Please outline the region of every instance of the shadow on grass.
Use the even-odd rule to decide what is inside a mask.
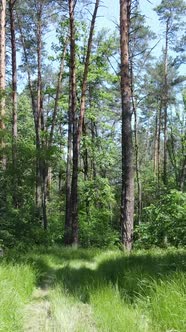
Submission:
[[[101,262],[95,270],[85,267],[75,268],[70,266],[66,266],[56,271],[56,284],[60,285],[64,288],[71,294],[84,302],[89,302],[89,298],[92,291],[96,289],[98,290],[106,286],[111,285],[118,288],[121,295],[130,302],[135,302],[136,297],[147,296],[151,291],[154,281],[167,280],[171,280],[174,274],[178,272],[186,272],[186,252],[178,253],[170,253],[154,256],[149,254],[125,256],[107,259]]]
[[[4,257],[0,259],[0,264],[6,263],[11,265],[24,264],[28,264],[32,266],[35,271],[36,277],[36,286],[42,287],[44,288],[48,275],[55,275],[56,270],[53,266],[62,266],[66,265],[71,261],[80,261],[93,262],[95,257],[101,250],[95,249],[86,249],[88,250],[80,249],[76,250],[71,248],[59,247],[48,247],[50,248],[42,247],[35,247],[29,252],[24,254],[20,251],[14,250],[10,250],[8,254]],[[50,282],[51,287],[54,283],[56,278],[53,278],[53,282]],[[52,261],[52,266],[50,265]]]
[[[51,247],[49,248],[45,248],[39,249],[40,254],[49,255],[52,259],[53,262],[57,264],[61,264],[65,262],[68,262],[74,260],[78,260],[92,262],[97,254],[101,251],[97,249],[81,249],[81,248],[77,250],[77,249],[68,248],[62,247]],[[38,252],[37,248],[36,250],[36,254]]]
[[[80,249],[76,250],[58,247],[44,250],[39,249],[30,254],[21,256],[17,259],[19,263],[28,263],[32,265],[36,272],[37,278],[36,280],[37,286],[45,288],[47,276],[53,276],[47,286],[52,287],[57,285],[79,299],[83,302],[89,302],[90,295],[92,291],[101,289],[106,286],[111,285],[118,288],[121,295],[130,302],[134,302],[136,297],[147,296],[153,287],[153,281],[170,280],[176,272],[186,272],[186,251],[180,250],[176,250],[154,253],[152,252],[134,253],[129,256],[119,253],[114,256],[110,256],[103,257],[102,261],[96,266],[95,264],[95,269],[89,267],[88,264],[96,261],[96,256],[101,252],[93,249],[87,250]],[[78,261],[77,267],[70,264],[74,261]],[[11,260],[16,261],[11,258]]]

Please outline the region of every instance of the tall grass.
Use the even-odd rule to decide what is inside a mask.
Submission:
[[[160,281],[159,283],[155,282],[154,289],[151,294],[149,306],[149,315],[151,318],[152,324],[157,332],[160,331],[173,331],[186,332],[186,284],[185,275],[182,273],[176,273],[172,278],[165,281]],[[145,298],[144,300],[144,306],[146,303]]]
[[[35,283],[36,277],[34,270],[28,265],[23,264],[19,265],[7,264],[4,262],[0,267],[0,332],[17,332],[22,331],[23,311],[24,304],[28,301],[32,292]]]
[[[81,261],[81,253],[75,255],[77,256],[71,260],[69,254],[69,259],[61,261],[62,265],[56,270],[56,292],[52,299],[53,314],[57,316],[58,326],[66,321],[60,315],[64,315],[64,311],[59,308],[66,308],[65,317],[71,317],[71,308],[75,308],[75,304],[80,303],[89,306],[91,313],[91,322],[94,321],[94,329],[96,325],[96,331],[105,332],[159,332],[176,331],[182,332],[186,331],[186,298],[185,291],[186,251],[172,249],[167,251],[156,250],[145,252],[141,251],[130,255],[115,251],[101,252],[95,254],[94,259],[88,259],[86,262],[85,256]],[[73,327],[66,327],[65,331],[78,331],[76,323]],[[65,305],[59,301],[69,298],[71,305]],[[88,331],[86,326],[82,331]]]
[[[96,323],[93,318],[92,308],[87,304],[77,300],[59,287],[56,287],[51,293],[50,297],[51,307],[51,331],[60,332],[93,332],[97,331],[96,327]]]
[[[0,268],[1,277],[0,282],[0,309],[1,313],[0,326],[0,332],[21,332],[23,305],[29,298],[36,281],[35,269],[38,271],[37,280],[37,286],[49,288],[47,299],[50,304],[50,331],[61,332],[166,332],[186,332],[186,251],[182,249],[156,250],[135,252],[129,255],[120,251],[82,250],[76,250],[56,247],[47,249],[36,249],[21,258],[22,264],[3,264]]]
[[[106,332],[116,332],[114,331],[121,332],[144,332],[148,331],[148,324],[147,317],[144,315],[142,310],[127,303],[124,300],[121,296],[119,291],[117,287],[115,288],[111,285],[91,293],[90,302],[94,311],[94,316],[97,323],[97,327],[99,331]]]

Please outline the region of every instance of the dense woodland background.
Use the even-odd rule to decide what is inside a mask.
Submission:
[[[31,246],[35,244],[79,244],[84,247],[93,246],[100,247],[120,245],[122,239],[121,222],[122,152],[121,130],[122,114],[120,81],[122,72],[120,50],[120,36],[121,30],[117,24],[114,32],[107,28],[100,30],[96,20],[102,2],[96,1],[94,5],[88,1],[15,0],[2,0],[0,4],[1,31],[0,38],[0,111],[1,115],[0,128],[0,246],[8,247],[21,246]],[[131,95],[130,99],[133,149],[126,144],[125,149],[133,154],[133,167],[135,175],[135,187],[134,232],[132,239],[134,247],[169,246],[182,246],[186,244],[186,96],[185,82],[186,28],[185,21],[186,5],[184,0],[163,0],[155,10],[161,22],[162,30],[161,41],[147,25],[145,17],[139,10],[139,1],[132,1],[128,15],[129,22],[129,66]],[[50,35],[55,29],[55,39],[51,40]],[[160,42],[163,46],[160,53],[158,51]],[[146,6],[143,0],[141,6]]]

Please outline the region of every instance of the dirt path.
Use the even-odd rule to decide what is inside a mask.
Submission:
[[[48,300],[48,290],[39,289],[39,288],[34,291],[31,303],[27,304],[25,308],[24,317],[24,332],[46,332],[51,331],[50,326],[50,303]]]
[[[31,302],[25,306],[24,315],[24,324],[23,331],[26,332],[97,332],[97,331],[92,315],[92,309],[90,305],[79,302],[69,300],[64,294],[59,297],[54,306],[51,300],[51,295],[53,290],[53,286],[55,282],[55,273],[54,269],[51,273],[50,270],[42,282],[42,287],[39,287],[34,290],[32,297]]]
[[[50,290],[52,285],[53,285],[55,278],[55,273],[49,271],[47,275],[45,277],[42,282],[42,286],[35,289],[32,296],[31,302],[25,306],[24,314],[24,318],[23,331],[26,332],[49,332],[54,331],[52,328],[51,313],[49,297]]]

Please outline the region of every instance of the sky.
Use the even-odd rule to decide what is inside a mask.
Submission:
[[[106,28],[111,30],[109,31],[114,31],[116,27],[119,23],[119,5],[120,1],[118,0],[101,0],[101,4],[98,11],[98,15],[96,21],[96,29],[99,30],[103,28]],[[151,29],[151,30],[157,34],[158,41],[160,39],[161,33],[162,28],[159,22],[158,17],[153,8],[160,4],[161,0],[139,0],[141,14],[145,15],[147,24]],[[53,29],[46,37],[46,42],[48,38],[50,44],[50,41],[54,41],[56,37],[55,35],[55,31]],[[161,51],[162,46],[158,45],[157,47],[158,49],[159,47],[158,52],[162,52]]]
[[[142,14],[145,15],[146,20],[146,24],[149,26],[152,31],[156,33],[157,39],[149,44],[152,49],[153,47],[152,54],[158,58],[162,53],[162,49],[165,43],[163,33],[164,28],[160,22],[156,13],[153,9],[158,6],[161,2],[161,0],[139,0],[139,9]],[[119,10],[120,0],[101,0],[101,5],[99,9],[96,24],[97,30],[105,27],[110,29],[110,31],[113,31],[119,23]],[[181,75],[186,75],[186,65],[182,65],[179,70]],[[157,41],[159,43],[156,45]]]
[[[102,4],[99,10],[98,15],[99,17],[97,21],[100,27],[108,27],[112,29],[114,28],[115,24],[119,22],[119,0],[102,0]],[[140,6],[142,13],[146,16],[148,25],[156,32],[158,32],[159,28],[159,24],[158,19],[156,14],[153,10],[153,8],[160,4],[161,0],[150,0],[151,4],[146,0],[140,0]]]
[[[111,31],[115,29],[119,22],[119,0],[102,0],[101,3],[102,3],[99,9],[98,13],[97,22],[96,27],[97,25],[97,29],[105,28],[109,28]],[[157,37],[157,40],[160,40],[159,44],[158,44],[154,50],[154,52],[159,53],[161,53],[162,45],[162,39],[161,41],[162,33],[162,27],[158,19],[158,17],[156,13],[153,9],[161,3],[161,0],[141,0],[139,1],[140,7],[140,12],[144,15],[145,15],[147,25],[149,26],[152,31],[156,33]],[[152,47],[154,46],[153,44]]]

